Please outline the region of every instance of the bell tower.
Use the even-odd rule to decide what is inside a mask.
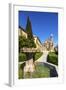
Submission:
[[[53,34],[51,34],[50,37],[50,41],[54,42],[53,41]]]

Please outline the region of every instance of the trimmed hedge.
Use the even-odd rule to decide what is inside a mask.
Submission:
[[[19,62],[26,61],[27,59],[26,54],[24,53],[19,53]]]
[[[53,52],[50,52],[47,57],[47,62],[49,62],[53,64],[58,65],[58,55]]]
[[[42,56],[43,52],[35,52],[33,56],[34,61],[38,59]]]

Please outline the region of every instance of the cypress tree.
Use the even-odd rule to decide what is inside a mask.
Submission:
[[[27,19],[26,31],[27,33],[28,39],[32,39],[33,37],[32,28],[31,23],[29,17]]]
[[[29,18],[29,16],[27,19],[26,30],[27,35],[28,43],[27,43],[29,48],[32,47],[36,47],[35,43],[34,42],[33,34],[32,29],[31,22]]]

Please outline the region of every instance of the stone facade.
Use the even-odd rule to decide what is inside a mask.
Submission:
[[[34,35],[33,38],[34,36],[34,41],[36,45],[37,50],[38,49],[42,48],[42,45],[38,37]]]
[[[23,28],[21,27],[19,27],[18,34],[19,36],[23,36],[27,38],[27,34]]]
[[[44,42],[43,46],[44,50],[51,51],[53,52],[54,50],[54,45],[53,40],[53,36],[49,35],[51,36]]]

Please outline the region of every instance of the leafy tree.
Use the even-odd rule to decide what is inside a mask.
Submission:
[[[28,47],[27,42],[28,42],[26,38],[23,36],[19,36],[19,51],[20,53],[20,49],[24,47]]]

